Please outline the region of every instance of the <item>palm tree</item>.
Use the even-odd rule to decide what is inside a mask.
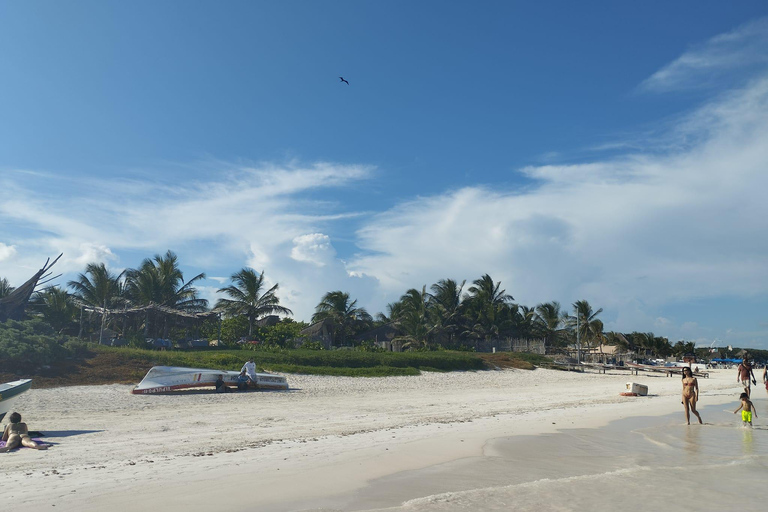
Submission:
[[[350,301],[350,294],[340,291],[333,291],[325,294],[316,308],[316,312],[312,317],[312,322],[315,323],[325,320],[329,320],[332,325],[332,344],[339,338],[341,344],[344,344],[347,336],[357,329],[369,324],[373,319],[363,307],[357,307],[357,300]]]
[[[439,337],[448,336],[452,341],[453,335],[459,326],[460,316],[462,312],[462,292],[465,285],[465,281],[458,283],[451,279],[443,279],[431,286],[432,293],[430,302],[434,318],[435,330],[435,335]]]
[[[501,330],[505,327],[505,323],[510,315],[509,304],[514,298],[506,293],[504,289],[500,289],[501,282],[495,283],[489,275],[485,274],[480,279],[473,281],[473,285],[468,288],[469,294],[466,301],[471,312],[473,325],[467,332],[471,337],[482,337],[488,340],[498,336]]]
[[[405,341],[404,346],[414,348],[427,347],[429,344],[429,339],[434,329],[434,326],[431,321],[430,306],[431,296],[426,291],[426,286],[424,286],[421,291],[414,289],[410,289],[401,297],[400,302],[402,305],[397,319],[398,325],[405,334],[398,337],[400,341]]]
[[[512,305],[510,310],[515,333],[521,338],[528,339],[532,337],[535,329],[535,308],[522,305]]]
[[[551,346],[564,339],[567,314],[561,310],[560,304],[556,301],[542,303],[536,306],[535,310],[534,327],[535,331],[545,339],[545,344]]]
[[[569,327],[575,328],[578,327],[577,335],[581,343],[585,345],[590,348],[594,342],[602,339],[603,323],[596,317],[604,310],[601,308],[594,312],[592,306],[585,300],[578,300],[573,305],[576,311],[576,317],[568,317]]]
[[[220,310],[230,317],[241,316],[247,316],[249,325],[248,335],[252,336],[254,322],[267,315],[274,314],[292,315],[292,310],[279,305],[279,299],[276,294],[279,285],[276,284],[264,292],[264,270],[260,274],[249,268],[243,268],[234,274],[230,278],[234,284],[218,290],[218,293],[225,293],[229,298],[218,299],[214,309]]]
[[[15,289],[14,287],[10,285],[9,281],[5,278],[0,278],[0,298],[2,298],[8,295]]]
[[[201,273],[185,282],[176,254],[169,250],[165,255],[156,255],[152,258],[143,260],[139,268],[126,271],[126,295],[133,305],[149,305],[154,304],[188,312],[201,312],[207,310],[208,300],[198,298],[198,291],[193,285],[198,281],[205,278],[205,274]],[[145,335],[149,335],[152,331],[151,326],[153,316],[148,309],[145,318]],[[163,336],[168,328],[167,319],[168,315],[158,312],[164,323]]]
[[[91,263],[86,266],[85,272],[79,274],[76,280],[69,281],[67,285],[74,290],[73,296],[85,304],[102,310],[102,319],[99,340],[100,344],[107,315],[108,308],[115,306],[123,300],[123,288],[121,282],[123,273],[115,274],[108,269],[104,263]],[[82,336],[82,323],[78,336]]]
[[[77,308],[70,300],[69,294],[64,289],[57,287],[50,287],[41,291],[35,292],[30,301],[31,309],[40,313],[48,324],[60,333],[73,326],[75,321]]]
[[[179,266],[177,255],[170,250],[164,255],[155,255],[152,259],[148,258],[142,261],[138,269],[127,270],[127,292],[130,299],[134,304],[140,305],[155,304],[192,312],[204,311],[207,307],[207,300],[198,298],[198,293],[193,284],[206,277],[202,272],[186,282]]]

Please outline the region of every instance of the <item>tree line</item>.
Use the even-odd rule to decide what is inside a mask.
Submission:
[[[279,285],[267,286],[264,273],[246,267],[232,274],[229,285],[217,290],[223,296],[210,308],[207,300],[201,298],[195,284],[206,277],[204,273],[185,279],[176,254],[170,251],[144,259],[137,268],[115,273],[103,263],[92,263],[64,288],[55,285],[36,292],[30,302],[30,312],[42,316],[58,333],[92,336],[106,327],[127,337],[148,337],[189,336],[194,330],[209,337],[268,337],[271,333],[277,344],[295,337],[306,324],[285,319],[278,328],[280,337],[259,326],[259,321],[270,315],[292,316],[292,311],[280,304],[278,293]],[[387,305],[386,311],[372,316],[347,293],[339,290],[326,293],[315,308],[311,323],[324,322],[335,346],[359,344],[366,331],[385,326],[394,329],[404,348],[425,350],[437,348],[472,349],[478,342],[505,339],[541,339],[549,347],[564,347],[578,342],[586,348],[607,344],[659,357],[693,351],[693,342],[672,344],[665,338],[649,333],[631,333],[605,332],[600,316],[602,308],[594,309],[586,299],[577,301],[567,310],[554,300],[531,307],[520,304],[487,274],[469,284],[445,278],[432,285],[409,289],[396,301]],[[181,314],[217,313],[224,321],[204,321],[191,325]],[[0,298],[13,290],[7,280],[0,277]],[[151,305],[161,308],[146,308],[140,315],[126,315],[119,312]]]

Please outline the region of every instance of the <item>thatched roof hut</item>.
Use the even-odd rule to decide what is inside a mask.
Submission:
[[[48,259],[43,267],[39,270],[30,279],[6,296],[0,299],[0,322],[4,322],[9,319],[20,320],[24,319],[26,306],[31,296],[38,285],[43,284],[60,276],[50,277],[49,269],[57,262],[62,255],[61,254],[52,262]]]

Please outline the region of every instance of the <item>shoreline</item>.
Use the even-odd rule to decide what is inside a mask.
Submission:
[[[510,436],[548,434],[575,428],[599,428],[615,420],[634,416],[659,416],[681,411],[678,379],[652,376],[631,377],[634,381],[649,384],[652,397],[619,397],[628,375],[578,374],[541,369],[431,374],[420,377],[389,377],[365,380],[337,377],[288,376],[295,390],[285,393],[165,396],[140,397],[128,394],[128,386],[118,385],[38,390],[22,405],[32,412],[23,414],[33,430],[43,430],[56,445],[41,458],[31,451],[5,455],[1,474],[16,489],[29,477],[48,476],[35,497],[15,489],[11,495],[19,510],[32,510],[55,504],[58,510],[95,510],[118,506],[122,510],[140,510],[159,505],[171,511],[190,508],[225,507],[231,510],[298,510],[292,507],[353,493],[375,480],[401,472],[421,469],[469,457],[485,455],[491,440]],[[702,405],[735,401],[732,371],[715,370],[710,379],[700,379]]]

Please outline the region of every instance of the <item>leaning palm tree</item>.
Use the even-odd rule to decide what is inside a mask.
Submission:
[[[357,307],[357,300],[350,300],[349,294],[341,291],[333,291],[325,294],[317,306],[312,318],[313,323],[329,320],[332,325],[332,344],[338,339],[342,345],[345,341],[347,336],[357,329],[370,324],[372,318],[365,309],[361,307]]]
[[[265,316],[275,314],[292,315],[292,310],[279,305],[279,299],[276,294],[279,285],[277,284],[265,291],[264,272],[258,273],[250,268],[243,268],[231,276],[232,285],[219,289],[218,293],[225,293],[229,298],[218,299],[214,308],[231,317],[243,316],[247,317],[249,326],[248,335],[252,336],[254,323]]]

